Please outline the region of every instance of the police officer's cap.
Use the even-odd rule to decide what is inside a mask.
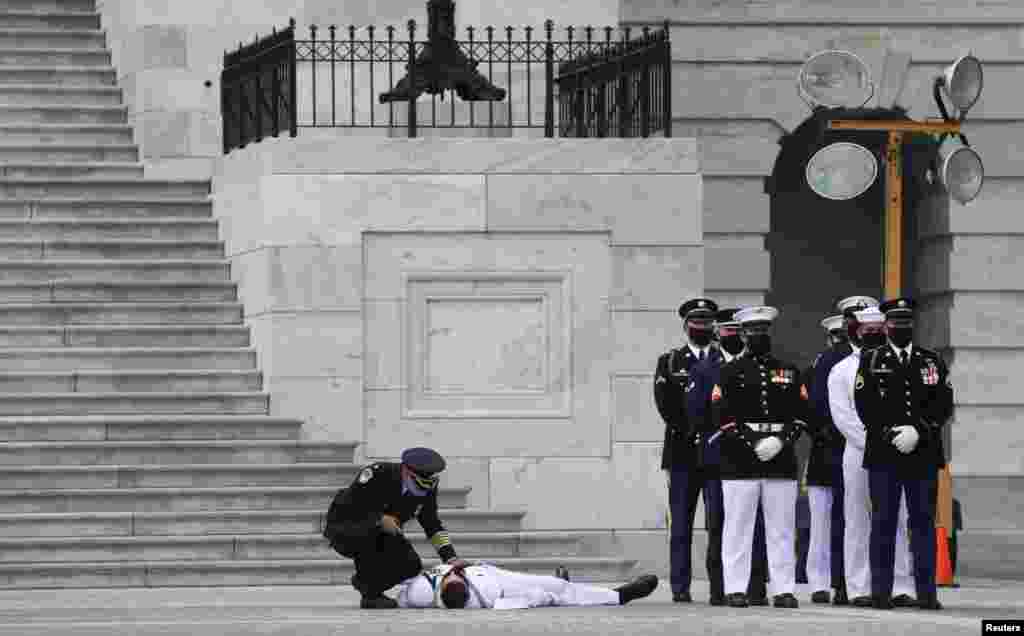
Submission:
[[[735,326],[739,324],[735,319],[735,314],[740,310],[737,308],[728,308],[726,309],[722,309],[717,312],[715,318],[715,325],[720,327],[723,326]]]
[[[842,313],[844,317],[851,318],[855,318],[855,312],[870,307],[878,307],[879,301],[874,298],[866,296],[851,296],[838,301],[836,307],[838,311]]]
[[[916,304],[914,300],[906,297],[902,297],[885,301],[879,306],[879,310],[886,315],[886,318],[908,318],[913,316]]]
[[[826,332],[830,332],[843,329],[843,315],[834,315],[828,317],[821,321],[821,325]]]
[[[443,457],[435,451],[427,448],[418,447],[408,449],[403,452],[401,456],[401,462],[414,472],[419,475],[428,477],[441,472],[445,469],[446,463]]]
[[[856,312],[856,318],[859,324],[874,324],[883,323],[885,320],[885,315],[876,307],[870,307]]]
[[[713,319],[718,311],[718,306],[713,300],[706,298],[694,298],[683,303],[678,310],[679,315],[682,319],[693,318],[706,318]]]
[[[768,306],[757,306],[742,309],[735,314],[734,319],[743,325],[747,325],[757,323],[772,323],[780,313],[776,308]]]

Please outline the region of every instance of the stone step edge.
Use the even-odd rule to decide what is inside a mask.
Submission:
[[[81,441],[44,441],[22,442],[0,442],[0,451],[57,449],[78,450],[106,450],[163,449],[229,449],[238,450],[261,449],[315,449],[352,450],[359,446],[362,442],[331,442],[323,441],[247,439],[229,440],[177,440]]]
[[[6,48],[0,47],[0,55],[9,54],[20,54],[24,53],[33,54],[73,54],[77,53],[96,54],[109,54],[108,49],[101,49],[85,50],[77,48],[69,48],[65,47],[57,48]],[[0,9],[0,15],[9,13]],[[91,14],[83,13],[79,15],[93,15]]]
[[[187,377],[196,378],[222,376],[231,376],[242,377],[263,375],[260,369],[242,370],[226,369],[228,370],[208,369],[182,370],[178,369],[170,370],[133,370],[80,370],[63,372],[59,371],[8,371],[0,370],[0,380],[11,378],[42,379],[51,378],[87,378],[91,379],[120,377],[125,378],[183,378]],[[0,396],[8,395],[0,391]]]
[[[249,332],[249,325],[180,325],[176,324],[160,325],[110,325],[98,324],[96,325],[48,326],[24,325],[0,325],[0,333],[65,333],[120,332],[124,331],[141,333],[152,332],[189,333],[196,331],[234,333]]]
[[[160,247],[222,247],[224,242],[219,240],[167,239],[120,238],[104,239],[0,239],[0,247],[64,246],[101,247],[147,247],[151,248]],[[150,260],[132,259],[128,262],[160,262],[168,260],[182,262],[193,262],[187,259],[154,259]],[[24,259],[1,259],[0,265],[10,262],[24,262]],[[110,262],[111,259],[80,259],[97,262]],[[219,259],[225,262],[231,262],[226,259]],[[116,261],[120,263],[129,259]],[[64,260],[79,260],[77,259],[60,259]]]
[[[127,289],[138,288],[148,290],[152,289],[161,290],[187,288],[201,288],[209,290],[218,289],[233,289],[238,285],[230,281],[193,281],[183,279],[179,280],[165,280],[150,282],[141,282],[129,280],[119,281],[104,281],[56,280],[41,282],[0,282],[0,294],[21,289],[38,288],[44,288],[53,290],[74,288],[87,289]],[[75,302],[69,299],[61,302]]]
[[[116,69],[111,65],[94,66],[64,65],[29,66],[17,64],[0,64],[0,74],[13,71],[36,71],[51,72],[74,73],[91,73],[100,72],[113,74]],[[50,32],[53,35],[64,30],[56,29]],[[0,22],[2,22],[4,13],[0,12]]]
[[[155,185],[193,185],[210,186],[210,180],[184,179],[165,179],[110,177],[62,177],[58,178],[40,177],[5,177],[0,179],[0,184],[72,184],[95,185],[101,184],[108,185],[136,185],[140,184]]]
[[[305,424],[301,418],[268,415],[246,414],[235,415],[199,414],[162,415],[148,414],[126,415],[122,414],[100,415],[81,414],[83,415],[0,415],[0,427],[5,426],[32,424],[46,425],[51,424],[70,424],[74,423],[86,425],[105,424],[130,425],[134,424],[151,425],[160,425],[178,423],[194,423],[199,421],[211,424],[232,424],[251,421],[274,422],[278,424]]]
[[[12,123],[0,123],[0,131],[9,131],[20,132],[30,130],[43,130],[50,132],[82,131],[93,132],[106,132],[110,131],[119,132],[130,131],[134,132],[133,125],[126,123],[60,123],[30,122]],[[103,147],[102,142],[96,146]]]
[[[58,354],[62,356],[71,355],[93,355],[97,356],[122,354],[127,355],[137,355],[153,353],[199,354],[216,353],[237,353],[254,354],[259,352],[255,346],[241,347],[187,347],[167,346],[165,347],[50,347],[0,348],[0,357],[12,354],[16,355],[29,354]]]
[[[63,35],[67,34],[78,35],[101,36],[105,34],[105,29],[87,29],[83,28],[73,29],[59,29],[36,27],[4,27],[0,29],[0,36],[9,34],[18,35],[54,35],[56,33]],[[96,12],[91,12],[84,15],[92,15]]]
[[[287,472],[297,470],[319,471],[342,470],[357,472],[364,465],[348,462],[296,462],[292,463],[226,463],[160,464],[105,464],[83,465],[38,465],[24,466],[8,465],[0,466],[0,474],[23,474],[46,473],[81,474],[128,473],[158,473],[209,472],[213,471],[238,472],[274,471]],[[12,492],[20,489],[4,489],[0,492]]]
[[[8,218],[0,218],[0,229],[7,227],[36,226],[70,226],[99,227],[172,226],[216,226],[220,224],[217,219],[163,217],[141,218],[108,218],[58,217],[48,216],[44,217]],[[0,146],[0,152],[4,151],[4,147]]]
[[[102,104],[22,104],[0,101],[0,111],[7,110],[53,111],[66,110],[91,111],[101,112],[108,111],[120,111],[124,113],[128,113],[128,108],[126,105]]]
[[[223,258],[213,258],[200,260],[175,258],[129,259],[74,258],[55,258],[46,260],[37,259],[33,260],[25,259],[0,259],[0,268],[13,266],[52,267],[56,266],[71,267],[87,267],[104,266],[120,268],[129,267],[158,266],[180,266],[193,265],[203,267],[216,265],[221,266],[231,266],[231,260]],[[89,242],[73,241],[29,241],[28,244],[67,245],[117,246],[131,244],[133,241],[125,241],[115,240],[109,243],[95,242]],[[187,245],[187,242],[170,241],[164,241],[168,246]],[[223,245],[221,241],[215,242],[206,242],[210,245]],[[8,242],[0,240],[0,246]]]
[[[73,572],[77,570],[100,569],[152,568],[157,569],[195,569],[199,567],[221,567],[256,570],[298,566],[344,568],[352,569],[351,561],[343,560],[335,554],[331,554],[322,559],[219,561],[201,560],[183,562],[141,561],[103,561],[43,564],[36,563],[11,565],[0,564],[0,576],[11,571],[62,571]],[[565,565],[572,572],[573,566],[580,568],[591,566],[634,566],[638,560],[613,557],[556,557],[499,557],[477,560],[514,570],[518,567],[543,566],[556,563]],[[424,567],[428,568],[439,564],[439,559],[424,559]]]
[[[0,513],[0,524],[12,523],[16,521],[43,521],[62,522],[86,520],[97,521],[143,520],[148,521],[197,521],[219,519],[243,519],[251,517],[268,518],[293,517],[318,517],[322,522],[326,514],[326,505],[324,511],[305,509],[284,509],[268,510],[264,509],[193,512],[112,512],[48,513]],[[521,519],[527,514],[527,510],[493,510],[478,508],[460,508],[458,509],[445,509],[444,517],[467,519],[486,519],[490,518]],[[183,536],[181,535],[137,535],[141,536]]]
[[[26,83],[22,82],[6,82],[0,81],[0,92],[24,90],[32,92],[58,93],[62,94],[69,93],[104,93],[117,94],[123,90],[118,86],[71,86]],[[107,49],[69,49],[69,51],[88,53],[96,53],[105,52]],[[7,49],[6,52],[15,52],[28,49]],[[5,29],[0,29],[0,36],[10,32]],[[45,35],[52,35],[52,31],[46,31]]]
[[[216,391],[210,392],[197,391],[191,392],[172,391],[174,392],[84,392],[80,393],[72,392],[42,393],[12,393],[0,394],[0,405],[8,401],[73,400],[99,401],[115,399],[126,400],[164,400],[177,401],[217,398],[221,399],[228,398],[242,399],[247,398],[258,398],[269,399],[271,394],[267,391],[245,392]]]
[[[61,205],[81,204],[115,206],[125,206],[129,205],[165,207],[177,205],[193,206],[198,205],[210,206],[213,202],[208,199],[202,199],[193,197],[157,198],[134,197],[128,198],[88,198],[79,196],[61,197],[37,196],[35,197],[14,197],[0,200],[0,206],[36,204]],[[136,217],[129,217],[124,220],[130,220]],[[0,125],[0,132],[4,127]]]
[[[280,486],[258,487],[170,487],[74,489],[0,489],[0,497],[25,496],[39,497],[88,496],[101,496],[108,497],[116,495],[123,497],[146,495],[189,496],[224,494],[236,495],[320,493],[330,497],[345,485],[340,484],[336,486]],[[457,488],[441,488],[440,491],[448,495],[466,497],[471,491],[472,487],[459,487]]]
[[[170,303],[154,302],[95,302],[73,303],[64,302],[56,303],[0,303],[0,311],[15,309],[39,309],[50,310],[62,308],[80,310],[84,308],[115,309],[141,308],[150,311],[156,309],[196,309],[201,308],[208,309],[212,308],[219,309],[242,309],[242,303],[237,301],[225,302],[212,302],[199,301],[195,302],[174,302]],[[0,329],[7,325],[0,324]],[[182,323],[167,323],[180,325]]]

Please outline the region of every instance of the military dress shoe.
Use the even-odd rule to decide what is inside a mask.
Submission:
[[[769,604],[767,596],[748,596],[748,602],[750,606],[768,606]]]
[[[648,574],[640,576],[628,583],[613,590],[619,593],[620,600],[620,604],[624,605],[632,601],[648,596],[657,588],[659,580],[657,576]]]
[[[568,583],[570,580],[569,573],[566,567],[561,565],[556,568],[554,575],[556,577],[564,580]]]
[[[678,603],[693,603],[692,597],[690,592],[684,590],[684,592],[673,593],[673,602]]]
[[[847,593],[845,589],[836,589],[833,599],[833,605],[840,606],[850,605],[850,600]]]
[[[831,601],[829,591],[815,591],[811,597],[812,603],[823,604],[827,604]]]
[[[398,604],[395,600],[383,595],[375,597],[363,597],[360,603],[360,609],[394,609],[398,608]]]
[[[726,599],[730,607],[739,608],[748,607],[749,603],[747,597],[744,593],[735,593],[726,595]]]
[[[724,606],[726,603],[726,597],[723,595],[716,595],[709,598],[709,604],[712,606]]]
[[[886,596],[879,595],[873,597],[872,608],[880,610],[892,610],[894,606],[891,596],[885,595]]]
[[[917,607],[922,610],[931,610],[936,611],[944,609],[942,605],[936,598],[929,598],[927,599],[922,599],[917,603]]]
[[[799,607],[799,603],[793,594],[787,593],[774,596],[774,607],[779,608],[785,608],[794,609]]]
[[[897,608],[907,608],[916,607],[918,604],[916,599],[906,594],[901,594],[893,598],[892,601],[893,606]]]

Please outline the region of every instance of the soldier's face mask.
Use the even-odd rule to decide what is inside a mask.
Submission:
[[[692,344],[698,347],[704,347],[710,344],[712,335],[712,321],[705,318],[687,318],[686,325],[687,337]]]
[[[764,355],[771,351],[771,337],[769,331],[770,327],[766,324],[754,324],[743,327],[743,337],[748,351],[754,355]]]
[[[914,323],[912,319],[893,319],[886,322],[886,331],[889,339],[897,348],[904,348],[912,342],[914,330]]]
[[[868,325],[863,325],[858,329],[859,339],[864,349],[873,349],[885,345],[885,335],[883,326],[879,324],[870,324]]]
[[[731,326],[727,327],[718,327],[718,337],[721,348],[733,356],[737,355],[743,350],[744,344],[737,328]]]

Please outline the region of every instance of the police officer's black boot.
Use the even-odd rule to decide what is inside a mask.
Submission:
[[[620,604],[624,605],[631,601],[649,596],[657,587],[658,583],[658,577],[654,575],[643,575],[624,585],[613,590],[619,593],[620,600]]]
[[[554,575],[555,577],[560,578],[568,582],[570,581],[569,573],[566,567],[562,565],[556,567]]]
[[[828,591],[820,590],[813,593],[811,599],[812,603],[821,604],[828,604],[830,601],[830,595]]]
[[[380,593],[373,594],[355,575],[353,575],[350,580],[354,588],[359,591],[362,597],[360,603],[360,609],[396,609],[398,605],[397,601]]]
[[[779,608],[797,609],[799,605],[798,601],[793,594],[787,593],[774,596],[774,607]]]

